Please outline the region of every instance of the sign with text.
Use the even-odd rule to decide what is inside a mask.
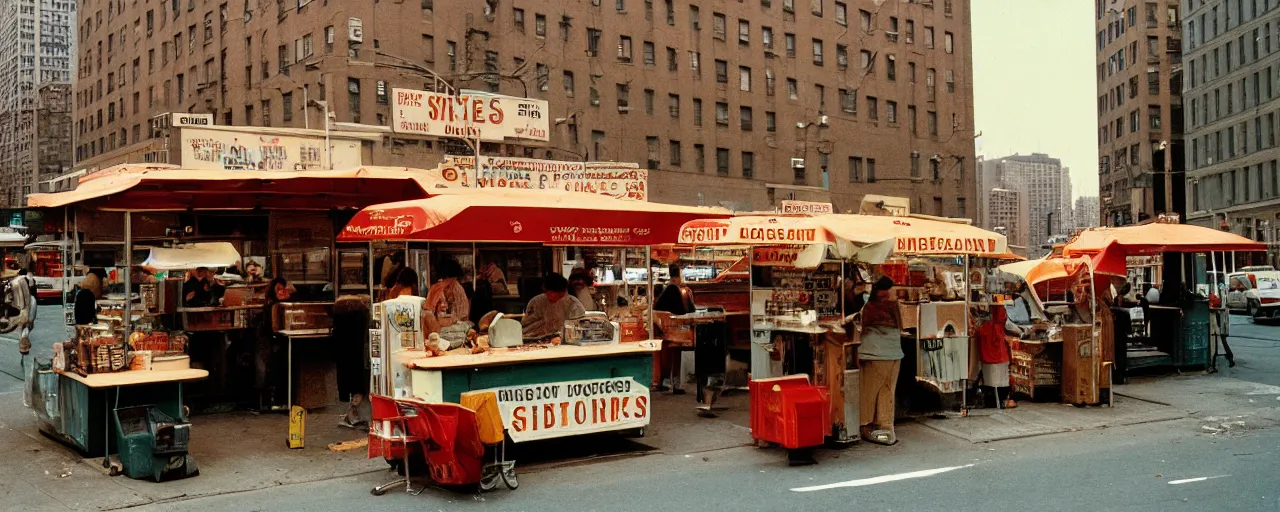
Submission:
[[[328,169],[324,150],[325,141],[323,137],[307,137],[258,134],[210,129],[186,128],[181,131],[181,166],[188,169],[285,171],[318,170]],[[333,139],[331,143],[334,168],[349,168],[361,166],[361,141]]]
[[[635,164],[607,162],[573,162],[485,156],[481,158],[482,168],[478,182],[480,188],[506,188],[540,190],[556,190],[591,193],[622,199],[647,201],[648,170],[641,169]],[[475,182],[475,158],[468,156],[447,156],[444,163],[432,172],[439,173],[438,179],[449,186],[471,187]]]
[[[781,214],[811,215],[830,214],[834,211],[832,203],[787,200],[781,201]]]
[[[757,266],[787,267],[800,268],[815,268],[820,264],[825,254],[825,244],[812,244],[810,245],[759,246],[752,247],[752,265]]]
[[[214,118],[213,114],[207,114],[173,113],[171,120],[171,126],[176,127],[206,127],[214,124]]]
[[[1007,252],[1007,247],[1000,239],[979,237],[953,237],[931,236],[916,237],[908,236],[900,236],[895,239],[895,252],[899,254],[998,254]]]
[[[508,433],[514,442],[521,442],[643,427],[649,424],[651,412],[649,388],[630,377],[535,384],[489,389],[495,393],[501,414]]]
[[[547,101],[476,92],[466,93],[455,96],[437,92],[392,88],[392,130],[396,133],[481,140],[492,142],[501,142],[511,139],[549,141],[549,107]]]

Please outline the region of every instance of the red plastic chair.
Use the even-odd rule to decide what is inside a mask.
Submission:
[[[383,457],[390,461],[398,459],[404,476],[375,487],[370,491],[374,495],[383,495],[389,489],[403,482],[407,493],[412,493],[409,457],[411,443],[419,443],[421,438],[416,434],[427,432],[419,429],[416,432],[408,426],[415,418],[405,414],[401,404],[389,397],[378,395],[370,395],[371,415],[368,449],[368,458]]]
[[[401,405],[412,409],[415,414],[407,423],[410,433],[418,439],[426,458],[432,479],[436,484],[456,486],[480,483],[485,449],[479,438],[479,430],[474,412],[455,404],[431,404],[401,401]]]

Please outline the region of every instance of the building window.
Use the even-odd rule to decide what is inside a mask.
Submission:
[[[679,95],[673,94],[669,94],[669,113],[670,117],[675,118],[680,118],[680,99]]]
[[[705,172],[705,146],[702,144],[694,144],[695,169],[699,172]]]
[[[743,131],[753,131],[753,126],[752,111],[751,107],[742,106],[740,109],[740,129]]]
[[[1149,106],[1149,129],[1153,131],[1160,130],[1162,125],[1161,118],[1161,108],[1158,106]]]
[[[722,41],[726,39],[726,18],[724,14],[718,13],[713,13],[713,38]]]
[[[587,30],[588,48],[587,52],[588,56],[595,57],[599,56],[599,49],[602,33],[600,30],[588,28]]]
[[[750,23],[746,20],[740,18],[738,25],[739,30],[738,37],[738,41],[740,45],[749,45]]]
[[[690,68],[692,74],[696,79],[700,77],[700,52],[690,52]]]
[[[913,44],[914,40],[915,32],[915,24],[913,20],[907,20],[905,28],[905,42],[908,44]]]
[[[549,67],[545,64],[539,63],[535,65],[537,85],[539,91],[549,91]]]
[[[698,98],[693,98],[693,122],[694,126],[703,126],[702,116],[703,118],[702,105],[703,105],[702,100]]]
[[[739,68],[740,82],[740,90],[748,92],[751,90],[751,68],[743,66]]]
[[[618,47],[618,59],[619,61],[628,63],[632,61],[632,39],[628,36],[620,36]]]
[[[872,158],[868,158],[865,160],[866,164],[866,183],[876,183],[876,160]]]
[[[887,79],[890,81],[896,81],[896,57],[892,55],[886,55],[886,67]]]
[[[715,108],[716,124],[720,126],[728,126],[729,122],[728,104],[723,102],[716,102]]]
[[[762,43],[763,47],[767,50],[773,50],[773,32],[771,27],[766,26],[762,28]]]
[[[872,58],[872,53],[868,50],[861,50],[860,55],[861,60],[860,65],[864,75],[871,73],[874,61]]]
[[[651,136],[646,138],[647,162],[647,169],[656,169],[660,167],[659,144],[659,138]]]
[[[744,152],[741,154],[742,174],[742,178],[753,178],[754,174],[754,154],[751,152]]]
[[[933,136],[937,136],[938,132],[937,113],[934,111],[927,111],[927,126],[929,135]]]
[[[796,39],[794,34],[788,33],[784,35],[785,50],[786,52],[786,57],[790,58],[794,58],[796,55]]]
[[[925,26],[924,31],[924,43],[927,49],[932,49],[935,47],[934,40],[934,31],[933,27],[929,26]]]
[[[729,170],[729,150],[725,148],[716,148],[716,167],[717,175],[724,176],[728,176]]]
[[[282,120],[287,123],[293,121],[293,99],[292,92],[282,93]]]
[[[836,48],[837,52],[837,63],[838,69],[843,70],[847,69],[848,65],[848,49],[846,45],[840,45],[838,44]]]
[[[945,49],[946,53],[950,54],[954,53],[954,47],[953,34],[950,32],[944,32],[944,41]]]
[[[654,113],[654,89],[644,89],[644,106],[646,115],[652,116]]]
[[[841,103],[841,107],[844,112],[857,115],[857,91],[855,90],[839,89],[838,92],[840,96]]]
[[[861,183],[863,180],[863,161],[862,157],[854,156],[849,158],[849,183]]]
[[[564,88],[566,97],[573,97],[575,88],[574,81],[574,75],[572,71],[564,71],[563,76]]]
[[[847,7],[845,3],[836,1],[834,4],[835,12],[835,21],[839,24],[843,26],[847,26]]]
[[[546,16],[542,14],[535,14],[535,34],[537,37],[546,38]]]
[[[813,51],[813,58],[814,64],[818,66],[822,66],[824,61],[823,48],[823,41],[819,39],[813,39],[812,43]]]
[[[861,30],[866,34],[870,34],[873,28],[872,13],[865,10],[859,10],[860,24]]]
[[[514,25],[516,30],[522,33],[525,31],[525,13],[524,9],[516,8],[513,11],[513,17]]]
[[[645,41],[643,44],[643,52],[644,64],[648,66],[653,66],[656,64],[655,45],[651,42]]]
[[[871,120],[878,120],[878,98],[869,96],[866,97],[868,118]]]
[[[772,69],[766,69],[765,74],[766,96],[770,96],[770,97],[775,95],[775,82],[774,75]]]
[[[718,58],[715,62],[715,67],[716,79],[717,83],[728,83],[727,70],[727,62],[723,60],[718,60]]]
[[[624,113],[629,111],[629,84],[616,84],[617,104],[618,111]]]
[[[775,112],[766,111],[765,115],[766,127],[766,132],[776,132],[776,116]]]
[[[666,50],[668,65],[668,71],[674,72],[678,70],[678,60],[677,53],[676,49],[667,46]]]
[[[791,100],[798,100],[798,84],[795,78],[787,78],[788,98]]]
[[[671,166],[678,167],[682,165],[681,142],[672,139],[669,143],[669,162]]]
[[[894,101],[886,101],[886,107],[887,121],[892,125],[896,125],[898,121],[897,120],[897,103]]]

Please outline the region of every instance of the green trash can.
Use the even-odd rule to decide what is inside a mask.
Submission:
[[[166,480],[184,478],[198,475],[198,466],[188,453],[190,423],[177,421],[152,405],[119,408],[114,411],[119,456],[125,476],[136,479],[150,479],[158,482]]]

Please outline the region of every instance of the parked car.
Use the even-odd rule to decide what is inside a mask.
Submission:
[[[1229,310],[1246,312],[1254,319],[1280,319],[1280,271],[1266,271],[1241,272],[1228,275],[1227,290],[1225,304]]]

